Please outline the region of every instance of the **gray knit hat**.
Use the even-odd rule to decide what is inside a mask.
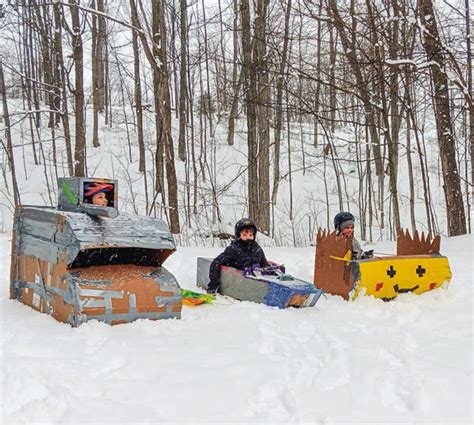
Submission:
[[[340,225],[340,231],[341,231],[346,228],[352,225],[354,225],[354,221],[352,220],[347,220],[343,222]]]

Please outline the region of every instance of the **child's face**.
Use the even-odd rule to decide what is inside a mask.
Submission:
[[[240,239],[243,240],[253,240],[254,238],[254,234],[252,229],[249,228],[245,228],[241,230],[240,235]]]
[[[353,235],[354,231],[354,225],[351,225],[346,227],[341,231],[341,235],[346,236],[344,237],[349,237]]]
[[[107,206],[108,202],[106,195],[104,192],[100,192],[95,194],[94,194],[92,198],[92,204],[102,206]]]

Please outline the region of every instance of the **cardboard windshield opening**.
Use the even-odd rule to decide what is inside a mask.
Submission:
[[[105,265],[131,264],[145,266],[160,266],[173,251],[166,249],[156,249],[121,247],[115,247],[111,248],[98,248],[88,249],[80,251],[69,268],[76,268]]]

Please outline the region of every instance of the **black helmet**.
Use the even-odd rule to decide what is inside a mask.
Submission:
[[[354,224],[355,220],[354,216],[349,212],[339,212],[334,218],[334,224],[337,235],[338,234],[346,227]]]
[[[240,233],[243,229],[247,228],[252,229],[254,233],[254,237],[255,237],[257,232],[257,228],[254,222],[250,219],[246,218],[241,218],[235,225],[234,233],[237,240],[240,239]]]

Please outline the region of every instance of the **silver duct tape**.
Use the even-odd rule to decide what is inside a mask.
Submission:
[[[58,263],[60,256],[60,254],[63,250],[61,246],[59,246],[52,242],[39,239],[33,236],[24,233],[21,237],[18,254],[22,255],[35,257],[41,260],[53,263]]]
[[[104,318],[105,322],[110,324],[112,321],[112,315],[113,317],[112,310],[112,297],[110,296],[104,295],[105,313]]]
[[[137,313],[136,295],[134,294],[129,294],[129,314],[132,315],[136,315]]]
[[[171,285],[166,285],[160,284],[160,290],[164,292],[171,292],[177,295],[181,293],[179,286],[177,286],[177,284],[170,286]],[[161,282],[156,282],[159,283]]]
[[[173,237],[165,223],[161,219],[124,214],[115,219],[92,217],[85,213],[61,211],[48,207],[20,207],[18,223],[20,235],[28,235],[44,242],[73,246],[75,250],[94,247],[93,245],[102,246],[106,245],[115,246],[154,249],[175,250],[176,246]],[[59,221],[63,221],[63,225],[59,226]]]
[[[52,287],[45,288],[41,283],[37,283],[21,281],[18,281],[18,289],[27,289],[32,290],[34,294],[45,300],[45,302],[51,303],[54,301],[53,296],[55,294],[63,296],[63,292],[61,289]]]
[[[106,307],[106,303],[105,299],[86,299],[81,301],[81,307],[84,308],[101,308]]]
[[[124,297],[124,293],[120,291],[108,291],[100,289],[89,289],[79,288],[78,292],[80,296],[85,297],[101,297],[118,298],[122,298]]]
[[[181,293],[179,296],[173,297],[155,297],[156,306],[161,307],[165,306],[167,312],[172,312],[173,304],[182,302],[182,301]]]

